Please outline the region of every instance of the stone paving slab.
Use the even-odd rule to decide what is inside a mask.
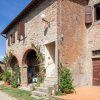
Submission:
[[[0,91],[0,100],[17,100],[17,99],[12,97],[5,93]]]

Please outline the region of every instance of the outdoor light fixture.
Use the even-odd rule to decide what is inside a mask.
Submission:
[[[45,31],[47,31],[49,26],[50,26],[50,22],[47,20],[46,19],[46,15],[45,14],[41,14],[41,16],[40,16],[45,25],[44,24]]]
[[[44,20],[44,22],[49,23],[46,19],[46,15],[45,14],[41,14],[41,18],[43,22]]]
[[[41,14],[42,21],[43,20],[44,20],[46,16],[44,15],[46,14]]]

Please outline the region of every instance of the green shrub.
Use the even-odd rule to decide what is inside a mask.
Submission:
[[[61,92],[64,93],[70,93],[74,91],[73,81],[72,76],[70,70],[64,67],[63,66],[60,70],[60,80],[59,87]]]
[[[12,80],[11,84],[13,88],[16,88],[18,86],[17,82],[18,84],[17,79],[17,77],[15,72],[13,72],[12,76]]]
[[[12,76],[12,80],[11,84],[13,88],[17,88],[18,86],[18,82],[20,71],[19,70],[19,66],[17,65],[15,65],[13,71]]]
[[[6,66],[2,75],[2,80],[5,81],[5,82],[10,80],[11,75]]]

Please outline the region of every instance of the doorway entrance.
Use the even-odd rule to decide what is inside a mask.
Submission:
[[[32,81],[36,82],[35,81],[37,82],[38,78],[39,70],[38,62],[39,63],[37,59],[36,52],[33,50],[29,50],[29,51],[26,56],[26,63],[28,67],[27,68],[27,72],[28,84],[34,82]],[[35,79],[35,80],[34,81],[34,79]]]
[[[93,85],[98,86],[100,86],[100,58],[95,58],[91,61],[93,61]]]
[[[46,77],[55,77],[57,73],[56,74],[57,71],[55,61],[55,42],[52,42],[45,45],[45,63],[46,73]]]

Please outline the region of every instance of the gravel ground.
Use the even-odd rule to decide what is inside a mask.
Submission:
[[[5,93],[0,91],[0,100],[18,100],[14,98]]]
[[[5,93],[0,91],[0,100],[18,100],[14,98]],[[0,81],[0,85],[4,84],[4,82]]]
[[[59,96],[56,98],[59,98],[61,100],[100,100],[100,86],[95,87],[97,86],[95,86],[91,87],[93,86],[89,87],[88,86],[86,87],[82,87],[76,88],[76,94],[74,93],[72,94],[68,94],[63,96]]]

